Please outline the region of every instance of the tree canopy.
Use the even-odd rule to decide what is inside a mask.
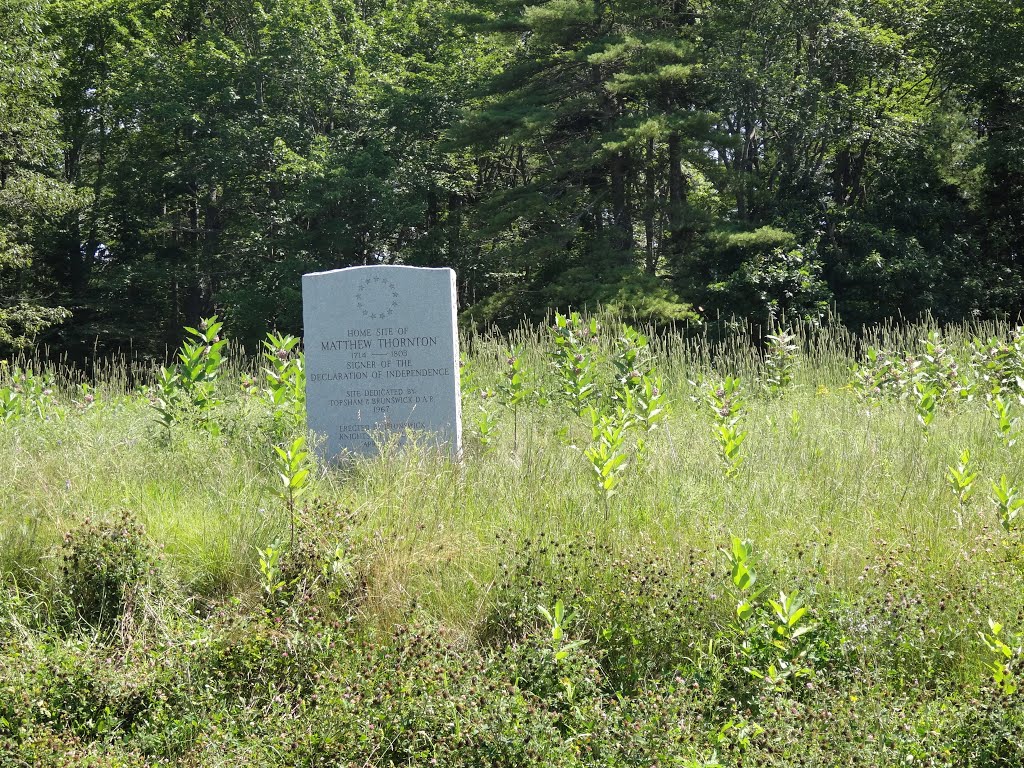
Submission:
[[[662,324],[730,313],[764,324],[832,309],[853,325],[929,312],[939,319],[1017,315],[1024,292],[1024,13],[1020,3],[989,0],[543,0],[527,4],[498,0],[0,0],[0,350],[45,341],[73,352],[134,342],[155,352],[176,341],[180,328],[216,311],[229,315],[236,334],[252,343],[271,327],[299,332],[302,272],[376,262],[455,267],[462,306],[471,321],[510,323],[557,308],[602,303]]]

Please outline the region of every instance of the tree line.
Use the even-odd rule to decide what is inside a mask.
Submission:
[[[660,324],[733,314],[761,323],[833,310],[852,325],[929,312],[940,320],[1017,315],[1024,288],[1024,12],[1018,0],[543,0],[527,4],[507,0],[0,0],[0,350],[45,342],[73,352],[134,343],[154,352],[178,341],[181,327],[218,311],[231,317],[232,334],[253,343],[272,327],[297,333],[301,324],[299,275],[309,271],[376,263],[453,267],[458,272],[461,307],[468,322],[508,324],[555,309],[603,303]]]

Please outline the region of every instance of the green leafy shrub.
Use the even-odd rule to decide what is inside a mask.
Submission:
[[[740,379],[728,376],[724,380],[709,387],[704,396],[704,401],[710,410],[713,419],[712,432],[718,447],[726,477],[735,477],[745,459],[740,450],[748,434],[747,430],[741,429],[745,406]]]
[[[699,321],[699,317],[666,280],[633,267],[610,264],[596,269],[592,266],[569,268],[542,289],[543,306],[556,307],[574,307],[591,311],[604,310],[609,314],[635,323],[647,323],[661,327]]]
[[[262,342],[265,384],[261,392],[262,398],[270,407],[273,414],[275,435],[285,437],[305,420],[305,362],[299,339],[295,336],[271,332]]]
[[[573,656],[585,655],[600,666],[600,688],[606,693],[634,693],[653,680],[661,680],[682,669],[711,685],[717,674],[715,660],[706,658],[707,638],[713,637],[722,618],[710,591],[699,586],[708,583],[714,565],[697,553],[692,553],[681,563],[672,563],[642,547],[626,554],[584,537],[560,539],[546,534],[519,542],[500,542],[511,548],[494,591],[493,604],[480,629],[484,642],[499,646],[528,642],[540,643],[551,630],[537,606],[550,607],[560,601],[571,607],[574,616],[567,641],[584,643]]]
[[[752,543],[733,536],[730,549],[725,552],[730,568],[731,587],[736,601],[733,620],[729,626],[729,637],[733,641],[743,669],[752,677],[774,688],[781,688],[796,679],[814,676],[814,671],[808,657],[812,647],[809,636],[817,627],[808,618],[808,609],[795,588],[787,593],[780,590],[777,601],[769,598],[762,599],[764,587],[757,587],[758,579],[754,566],[753,547]]]
[[[555,323],[550,329],[553,346],[550,353],[557,383],[557,394],[577,416],[582,414],[590,400],[600,395],[597,377],[598,360],[597,355],[599,325],[595,318],[585,319],[576,311],[567,316],[555,313]]]
[[[972,340],[971,349],[970,369],[984,390],[989,393],[998,394],[1004,392],[1011,394],[1021,394],[1024,387],[1024,327],[1018,326],[1004,339],[993,337]]]
[[[361,597],[364,587],[363,564],[354,532],[357,517],[354,512],[325,501],[315,501],[295,510],[294,535],[289,545],[275,543],[260,552],[261,581],[268,611],[275,614],[286,613],[309,620],[321,612],[329,613],[352,608]]]
[[[798,356],[798,348],[795,335],[787,329],[781,329],[765,337],[765,352],[764,357],[762,383],[770,395],[778,395],[789,387],[792,383],[795,364]]]
[[[676,327],[700,322],[700,316],[675,287],[663,277],[647,273],[633,266],[611,262],[569,267],[548,279],[498,291],[476,302],[461,315],[461,321],[479,329],[495,327],[509,329],[516,327],[526,318],[535,322],[542,322],[549,307],[568,312],[572,308],[594,312],[600,311],[636,323],[649,324],[660,327]]]
[[[50,371],[38,372],[29,367],[11,366],[5,361],[0,361],[0,424],[12,421],[17,418],[31,416],[42,419],[57,412],[56,387],[55,375]]]
[[[124,511],[116,518],[109,521],[94,522],[88,518],[78,527],[65,535],[60,554],[60,592],[65,598],[68,617],[73,622],[104,630],[112,629],[123,619],[129,619],[140,608],[146,592],[155,586],[156,560],[143,528],[129,511]]]
[[[794,234],[771,226],[766,226],[749,231],[719,230],[710,233],[692,259],[681,265],[676,277],[681,292],[687,296],[695,294],[696,301],[710,312],[728,316],[734,314],[736,306],[748,307],[748,316],[768,328],[775,322],[805,317],[815,318],[827,309],[831,294],[822,276],[822,264],[814,243],[800,244]]]
[[[214,316],[202,320],[199,328],[185,327],[188,337],[177,353],[177,363],[169,367],[161,366],[156,383],[150,394],[151,407],[156,412],[158,423],[164,428],[169,440],[172,427],[182,421],[195,424],[216,435],[220,433],[220,426],[214,417],[215,409],[224,403],[216,392],[225,362],[224,354],[227,343],[219,334],[224,325]]]

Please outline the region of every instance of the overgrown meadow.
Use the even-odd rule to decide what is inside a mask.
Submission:
[[[172,364],[139,374],[114,361],[94,377],[21,359],[0,365],[0,765],[570,766],[1024,765],[1024,691],[1018,691],[1024,628],[1024,332],[1010,328],[880,328],[856,338],[835,326],[778,328],[756,349],[739,333],[721,340],[645,332],[612,317],[572,315],[506,336],[477,334],[463,339],[464,456],[460,462],[434,452],[424,435],[379,436],[380,455],[324,466],[304,430],[304,370],[298,339],[272,334],[255,360],[230,348],[230,317],[192,329]]]

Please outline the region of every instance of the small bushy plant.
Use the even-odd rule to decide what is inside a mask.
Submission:
[[[60,577],[58,598],[67,600],[65,614],[74,626],[82,625],[101,630],[111,630],[123,619],[131,619],[133,613],[140,608],[144,593],[154,587],[156,559],[144,529],[131,512],[124,511],[111,520],[98,522],[87,518],[77,527],[66,533],[59,553]]]
[[[970,369],[982,392],[990,394],[1007,393],[1020,395],[1024,393],[1024,327],[1018,326],[1012,332],[1007,339],[991,337],[984,340],[975,338],[970,345]]]
[[[1013,414],[1013,401],[1000,394],[990,395],[988,402],[989,411],[996,421],[999,438],[1007,448],[1012,448],[1018,441],[1022,431],[1021,419]]]
[[[42,419],[50,415],[62,416],[57,405],[55,375],[50,371],[39,372],[27,367],[4,365],[0,367],[0,425],[21,417],[33,417]]]
[[[275,485],[275,493],[285,504],[288,514],[292,545],[294,545],[295,533],[296,507],[298,499],[306,493],[310,486],[310,473],[313,465],[306,447],[306,437],[299,436],[290,443],[283,446],[273,446],[275,454],[275,467],[279,484]]]
[[[969,372],[965,372],[939,334],[933,331],[926,338],[918,340],[922,350],[917,354],[907,353],[902,355],[868,346],[864,362],[853,366],[853,386],[865,397],[872,399],[886,396],[911,400],[916,403],[919,417],[924,416],[930,425],[931,416],[938,405],[951,405],[968,401],[973,395],[976,385]]]
[[[976,471],[971,459],[970,449],[965,448],[960,453],[958,463],[947,467],[946,481],[957,502],[957,515],[958,523],[962,526],[969,501],[976,489],[976,482],[981,474]]]
[[[355,537],[356,513],[332,503],[315,500],[295,510],[295,538],[289,543],[276,541],[258,550],[258,563],[262,593],[266,607],[273,614],[288,612],[295,618],[303,612],[307,620],[317,612],[340,610],[357,601],[362,587],[362,562]]]
[[[599,394],[597,379],[597,346],[599,327],[595,317],[586,322],[579,313],[574,312],[567,316],[556,313],[554,326],[550,329],[554,346],[551,353],[557,384],[557,394],[577,416],[582,415],[590,400]]]
[[[270,332],[262,342],[265,385],[262,394],[265,401],[270,407],[274,417],[275,433],[283,437],[304,423],[305,415],[305,377],[304,356],[300,348],[300,340],[295,336]]]
[[[704,399],[711,412],[713,419],[712,432],[718,447],[726,477],[734,477],[738,472],[744,458],[740,450],[748,434],[740,425],[743,414],[743,401],[740,382],[738,378],[727,376],[721,383],[712,385],[706,392]]]
[[[987,666],[993,683],[1002,694],[1009,696],[1017,692],[1019,674],[1024,658],[1024,647],[1021,643],[1021,639],[1003,632],[1004,628],[999,622],[988,619],[989,632],[978,632],[992,657]]]
[[[513,437],[514,449],[518,450],[519,432],[519,416],[521,407],[528,404],[533,397],[534,392],[527,382],[527,374],[523,358],[523,349],[512,349],[506,353],[507,369],[504,377],[499,384],[497,391],[500,402],[508,409],[512,411],[513,419]],[[481,427],[490,426],[482,423]],[[483,427],[480,432],[483,436]]]
[[[21,398],[20,393],[9,387],[0,387],[0,424],[5,424],[14,421],[21,413]]]
[[[628,325],[624,325],[620,336],[616,339],[612,360],[615,373],[615,385],[612,390],[612,404],[626,414],[631,427],[638,428],[648,435],[670,415],[670,407],[662,380],[656,373],[648,338]],[[643,458],[647,446],[645,437],[637,437],[637,458]]]
[[[600,412],[594,409],[587,410],[591,420],[591,443],[583,452],[593,472],[592,478],[608,512],[608,500],[616,493],[629,459],[629,455],[626,445],[628,431],[632,424],[630,415],[620,408],[609,414]]]
[[[772,687],[778,688],[793,678],[807,677],[813,674],[813,669],[806,661],[811,648],[809,635],[816,627],[806,620],[808,610],[796,590],[778,592],[778,600],[768,599],[762,601],[763,588],[757,586],[758,580],[754,564],[752,542],[732,537],[731,547],[725,552],[730,569],[730,579],[736,602],[733,619],[729,627],[748,674]]]
[[[484,405],[480,405],[474,419],[474,423],[476,427],[476,434],[480,444],[486,448],[491,448],[499,430],[499,420],[496,414],[495,414]]]
[[[156,413],[158,422],[164,428],[169,440],[173,425],[182,421],[194,423],[215,435],[221,432],[220,426],[215,418],[215,409],[223,403],[216,391],[225,361],[224,353],[227,342],[219,336],[224,325],[214,316],[203,320],[198,328],[186,327],[185,331],[191,337],[184,342],[176,355],[177,363],[169,367],[161,365],[153,391],[149,394],[151,406]]]
[[[793,381],[794,369],[797,360],[798,348],[795,335],[788,329],[782,329],[766,336],[763,369],[763,384],[770,396],[777,396],[790,387]]]
[[[1017,520],[1024,508],[1024,496],[1018,488],[1010,483],[1005,474],[1000,477],[999,483],[991,483],[992,493],[992,500],[995,505],[1000,525],[1007,534],[1017,530]]]

